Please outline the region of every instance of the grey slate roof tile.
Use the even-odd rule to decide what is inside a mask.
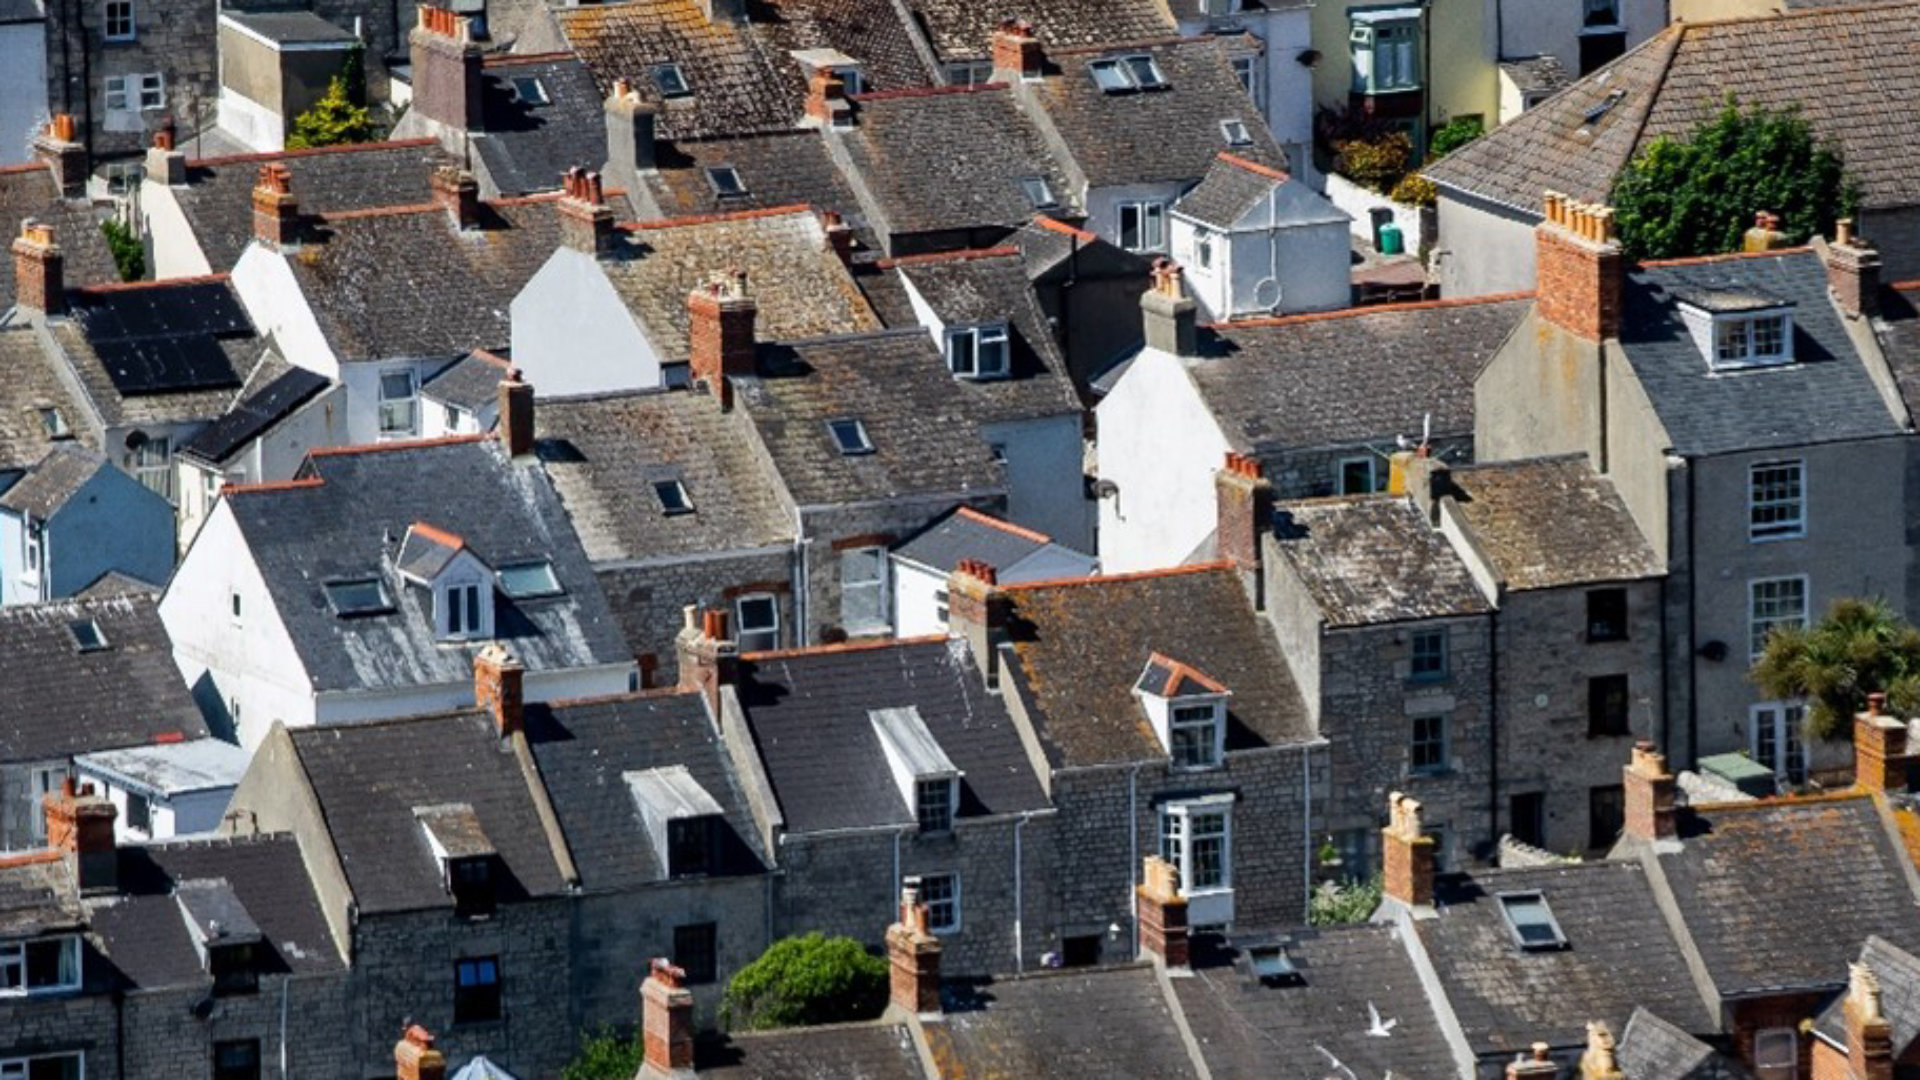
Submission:
[[[1879,317],[1874,324],[1883,352],[1909,417],[1920,416],[1920,283],[1902,283],[1903,287],[1886,287],[1879,295]],[[5,348],[0,338],[0,350]]]
[[[1074,413],[1080,411],[1066,365],[1017,249],[1006,248],[987,253],[924,256],[895,261],[893,265],[946,326],[1006,321],[1010,331],[1010,378],[956,383],[956,391],[976,400],[982,420],[995,421]]]
[[[49,169],[41,163],[0,168],[0,236],[9,246],[21,233],[22,223],[29,218],[54,227],[56,240],[63,253],[65,282],[70,286],[119,281],[115,263],[99,226],[105,210],[83,200],[62,200]],[[0,267],[0,313],[12,307],[15,299],[14,263],[10,255]]]
[[[226,11],[222,15],[245,29],[271,41],[286,45],[326,43],[347,46],[359,41],[354,34],[331,23],[310,11]]]
[[[1664,569],[1610,480],[1597,474],[1583,456],[1482,464],[1452,469],[1447,477],[1455,508],[1505,588],[1519,590],[1637,579],[1660,575]]]
[[[1004,19],[1029,19],[1043,45],[1049,49],[1171,37],[1176,28],[1165,6],[1149,0],[1049,0],[1045,5],[1028,0],[908,0],[908,6],[942,61],[990,57],[993,34]]]
[[[1451,545],[1408,499],[1383,495],[1363,495],[1283,502],[1275,509],[1277,548],[1301,580],[1330,628],[1490,613],[1492,607]]]
[[[282,373],[236,403],[231,410],[202,429],[177,449],[179,454],[218,466],[330,385],[325,378],[304,368],[288,367]]]
[[[978,559],[996,568],[1002,580],[1009,580],[1006,570],[1045,548],[1049,542],[1029,530],[1006,527],[1005,523],[963,507],[894,550],[894,555],[940,572],[952,573],[962,559]]]
[[[1635,1008],[1623,1031],[1617,1032],[1616,1063],[1632,1080],[1743,1080],[1750,1075],[1735,1062],[1722,1055],[1711,1046],[1645,1008]]]
[[[1042,809],[1049,804],[1002,702],[986,692],[974,660],[959,640],[940,639],[783,653],[751,654],[742,661],[739,693],[754,739],[789,831],[802,832],[913,823],[914,811],[902,799],[868,714],[871,710],[912,707],[962,775],[959,819]]]
[[[1880,987],[1882,1013],[1891,1025],[1892,1051],[1896,1060],[1905,1055],[1920,1035],[1920,958],[1876,935],[1867,939],[1860,953],[1859,961],[1872,971]],[[1846,996],[1843,992],[1815,1020],[1815,1030],[1843,1050],[1847,1045],[1844,1005]]]
[[[471,138],[472,149],[500,195],[511,196],[557,190],[562,172],[575,166],[596,170],[607,160],[603,99],[585,64],[575,56],[522,57],[510,54],[486,59],[482,74],[481,103],[484,131]],[[538,103],[520,100],[514,92],[514,79],[536,79],[548,100]]]
[[[1126,1076],[1174,1080],[1198,1076],[1152,968],[1142,964],[1030,974],[968,986],[950,984],[943,989],[944,1020],[925,1029],[936,1062],[951,1063],[944,1076],[1047,1077],[1051,1080],[1105,1080]]]
[[[644,178],[650,196],[662,215],[670,218],[799,205],[839,212],[863,245],[870,250],[876,244],[853,192],[830,158],[819,130],[793,129],[656,144],[656,169]],[[720,196],[708,178],[707,169],[732,166],[745,190],[743,194]]]
[[[33,329],[23,326],[0,330],[0,367],[10,375],[0,386],[0,470],[30,467],[49,451],[67,440],[54,438],[49,431],[41,410],[56,409],[75,440],[92,449],[99,449],[99,434],[86,407],[57,373]]]
[[[101,469],[111,467],[102,454],[68,442],[57,445],[16,483],[0,494],[0,508],[43,520],[52,516]]]
[[[905,1025],[894,1023],[832,1025],[776,1031],[735,1033],[724,1040],[709,1038],[696,1041],[695,1065],[699,1075],[724,1080],[924,1080],[925,1075],[911,1035]]]
[[[1017,690],[1027,698],[1041,742],[1055,768],[1164,759],[1165,753],[1132,691],[1150,656],[1157,651],[1198,668],[1230,689],[1226,744],[1227,752],[1286,744],[1314,737],[1301,694],[1265,623],[1252,611],[1236,572],[1217,565],[1135,575],[1090,578],[1079,582],[1008,587]]]
[[[1173,208],[1179,213],[1221,230],[1231,229],[1249,211],[1285,180],[1259,167],[1249,168],[1237,155],[1222,154],[1206,169],[1199,184],[1180,198]]]
[[[469,412],[478,412],[497,399],[500,385],[512,365],[506,360],[485,350],[474,350],[423,383],[420,392],[424,398],[453,405]]]
[[[63,858],[10,860],[0,867],[0,933],[10,937],[29,937],[46,932],[73,929],[84,924],[85,916],[70,869]]]

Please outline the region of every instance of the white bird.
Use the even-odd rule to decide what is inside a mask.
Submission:
[[[1398,1022],[1397,1018],[1383,1020],[1376,1006],[1370,1000],[1368,1006],[1370,1026],[1365,1035],[1372,1037],[1388,1037]]]
[[[1350,1080],[1357,1080],[1356,1076],[1351,1069],[1346,1066],[1333,1054],[1324,1047],[1318,1044],[1314,1044],[1314,1048],[1325,1057],[1331,1066],[1338,1071],[1339,1076],[1329,1075],[1326,1080]]]

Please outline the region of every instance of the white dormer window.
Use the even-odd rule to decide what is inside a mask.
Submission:
[[[404,580],[431,589],[436,636],[444,640],[464,640],[492,636],[494,621],[494,571],[467,547],[461,536],[418,522],[409,527],[396,560]]]
[[[1006,324],[987,325],[948,329],[946,333],[945,350],[949,367],[953,374],[964,378],[985,379],[1006,377],[1009,370],[1009,339]]]
[[[1716,369],[1739,368],[1790,362],[1790,315],[1782,310],[1747,316],[1720,316],[1714,320],[1714,365]]]
[[[481,623],[481,591],[478,582],[447,583],[436,591],[440,636],[447,638],[469,638],[479,636]]]
[[[723,870],[724,810],[682,764],[623,774],[659,861],[661,874],[668,879],[708,875]]]
[[[1230,146],[1240,147],[1251,145],[1253,140],[1247,125],[1241,120],[1237,118],[1230,118],[1221,121],[1220,125],[1224,141]]]
[[[952,830],[958,809],[961,772],[948,757],[921,717],[916,707],[907,707],[869,710],[869,717],[895,783],[904,801],[912,810],[915,822],[922,833],[944,833]]]
[[[1197,770],[1217,768],[1223,764],[1225,724],[1229,694],[1225,686],[1187,664],[1155,652],[1149,660],[1135,687],[1152,727],[1167,752],[1172,769]]]
[[[1690,336],[1714,372],[1790,364],[1793,360],[1793,318],[1791,302],[1744,287],[1682,287],[1673,290],[1680,314]]]

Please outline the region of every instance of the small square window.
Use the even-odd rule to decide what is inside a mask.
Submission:
[[[677,98],[691,95],[692,91],[689,83],[678,64],[669,63],[656,66],[653,71],[654,80],[661,94],[667,98]]]
[[[1028,177],[1020,180],[1022,190],[1032,207],[1037,210],[1053,209],[1059,204],[1047,180],[1043,177]]]
[[[740,197],[748,194],[747,189],[736,168],[730,165],[709,167],[705,171],[708,182],[717,196],[724,198]]]
[[[953,374],[967,378],[1000,378],[1008,374],[1009,358],[1009,345],[1007,328],[1003,325],[995,325],[949,329],[946,336],[946,350],[949,367]]]
[[[694,505],[683,483],[677,479],[669,478],[654,481],[652,485],[654,493],[663,513],[670,516],[694,512]]]
[[[1221,129],[1224,140],[1228,145],[1237,147],[1250,145],[1253,140],[1247,125],[1241,120],[1235,118],[1221,121]]]
[[[523,104],[534,106],[549,105],[551,98],[539,78],[532,76],[514,76],[510,81],[512,95],[515,100]]]
[[[960,927],[960,890],[957,874],[922,875],[918,880],[920,900],[929,908],[929,927],[934,934],[945,934],[957,931]]]
[[[1502,910],[1516,943],[1521,949],[1529,951],[1566,948],[1567,941],[1543,896],[1537,892],[1499,894]]]
[[[1338,494],[1370,494],[1377,491],[1375,459],[1370,455],[1339,459],[1337,469]]]
[[[105,108],[110,112],[128,111],[130,107],[131,93],[128,76],[107,76],[104,81]]]
[[[215,1042],[213,1046],[213,1080],[261,1080],[260,1042],[256,1039]]]
[[[829,421],[828,425],[831,437],[840,453],[849,456],[869,454],[874,453],[874,448],[867,434],[862,421],[856,418],[843,418]]]
[[[393,609],[383,584],[379,579],[368,577],[342,580],[324,583],[323,590],[336,616],[346,617],[384,613]]]
[[[41,421],[48,438],[54,440],[71,439],[73,434],[62,412],[57,407],[43,407],[38,410]]]
[[[776,597],[770,594],[748,594],[736,599],[737,645],[741,653],[764,651],[779,648],[779,609]]]
[[[501,1016],[501,998],[500,969],[498,957],[482,957],[457,961],[453,1021],[455,1025],[498,1021]]]
[[[675,878],[705,875],[712,872],[716,862],[715,843],[717,836],[713,821],[709,816],[670,819],[668,823],[668,875]]]
[[[951,831],[954,817],[954,791],[956,782],[951,777],[916,782],[916,813],[919,830],[924,833],[941,833]]]
[[[144,111],[152,111],[162,109],[165,105],[162,76],[157,74],[138,75],[139,110]]]
[[[1587,626],[1586,637],[1589,642],[1605,642],[1622,641],[1628,639],[1627,609],[1627,591],[1623,588],[1602,588],[1591,590],[1587,593]]]
[[[497,574],[501,592],[511,599],[530,599],[560,595],[563,591],[551,562],[543,559],[504,565]]]
[[[1410,638],[1410,680],[1420,682],[1443,681],[1449,677],[1450,671],[1447,632],[1444,628],[1415,631]]]
[[[674,927],[673,962],[685,972],[685,982],[690,985],[702,985],[714,983],[717,978],[717,924],[710,922]]]
[[[1415,718],[1412,722],[1412,734],[1410,752],[1410,770],[1416,774],[1437,774],[1445,771],[1448,767],[1447,720],[1445,716],[1437,715]]]
[[[98,651],[107,648],[108,642],[97,622],[92,619],[69,621],[68,628],[79,652],[87,652]]]
[[[1623,736],[1630,733],[1630,696],[1629,677],[1623,673],[1590,678],[1589,683],[1589,737]]]
[[[103,7],[103,32],[106,40],[112,42],[132,41],[136,38],[134,12],[132,0],[107,0]]]
[[[1125,202],[1118,205],[1120,246],[1127,251],[1138,253],[1164,250],[1164,221],[1166,206],[1160,202]]]

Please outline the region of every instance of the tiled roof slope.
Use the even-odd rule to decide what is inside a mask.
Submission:
[[[1836,142],[1868,208],[1920,204],[1920,164],[1911,140],[1903,137],[1899,119],[1920,92],[1920,3],[1819,8],[1785,15],[1674,25],[1526,114],[1435,164],[1425,173],[1438,184],[1539,215],[1542,190],[1558,190],[1579,199],[1604,199],[1621,167],[1659,136],[1683,137],[1732,96],[1744,107],[1799,107],[1817,136]],[[1622,94],[1603,118],[1589,124],[1583,117],[1615,94]]]
[[[38,163],[0,168],[0,238],[9,246],[21,233],[21,223],[29,218],[54,227],[57,241],[63,252],[65,282],[71,286],[120,280],[113,257],[99,226],[104,214],[85,201],[61,199],[49,168]],[[10,255],[0,265],[0,313],[12,307],[16,296],[13,260]]]
[[[1243,953],[1200,948],[1195,951],[1193,978],[1171,980],[1183,1012],[1210,1069],[1215,1077],[1270,1077],[1274,1080],[1320,1080],[1344,1074],[1328,1058],[1364,1077],[1383,1077],[1389,1073],[1412,1080],[1449,1080],[1457,1074],[1451,1054],[1397,926],[1372,924],[1292,930],[1277,936],[1251,935],[1261,942],[1281,945],[1300,977],[1297,982],[1266,986],[1253,974]],[[1382,1039],[1369,1034],[1370,1007],[1393,1024],[1390,1037]]]
[[[497,399],[500,384],[512,366],[505,359],[484,350],[474,350],[436,374],[421,386],[422,397],[451,404],[471,412],[478,412]]]
[[[1875,324],[1883,352],[1909,416],[1920,416],[1920,281],[1898,283],[1882,290],[1879,299],[1879,319]]]
[[[34,331],[27,326],[0,329],[0,368],[9,374],[4,384],[0,384],[0,470],[29,467],[40,460],[48,451],[66,440],[53,438],[42,415],[43,409],[56,409],[76,440],[90,448],[99,449],[99,434],[87,410],[57,375]]]
[[[0,861],[0,931],[10,938],[36,936],[46,932],[71,930],[85,924],[85,915],[80,903],[72,871],[58,851],[46,851]]]
[[[786,78],[760,47],[746,23],[710,22],[696,0],[629,0],[623,3],[574,7],[558,13],[563,34],[593,72],[602,95],[610,93],[614,78],[628,78],[643,98],[657,105],[656,138],[670,139],[773,130],[792,126],[799,118],[804,86],[796,79]],[[653,68],[668,62],[680,67],[692,94],[663,101],[653,78]]]
[[[1487,871],[1464,877],[1442,877],[1438,883],[1437,918],[1413,920],[1469,1045],[1477,1056],[1498,1055],[1510,1058],[1538,1039],[1556,1047],[1584,1047],[1588,1020],[1603,1020],[1619,1033],[1636,1007],[1644,1005],[1689,1031],[1717,1032],[1717,1017],[1709,1014],[1660,911],[1647,876],[1637,863],[1607,861],[1538,868]],[[1568,941],[1566,949],[1526,951],[1517,946],[1496,898],[1501,892],[1540,892]]]
[[[230,271],[253,238],[251,192],[263,164],[279,163],[290,172],[292,189],[303,214],[347,211],[379,206],[415,205],[428,201],[430,176],[435,167],[455,163],[431,138],[312,150],[241,155],[188,161],[187,184],[171,189],[213,272]]]
[[[942,1023],[925,1025],[929,1047],[944,1077],[1046,1077],[1050,1080],[1109,1080],[1116,1077],[1152,1077],[1156,1080],[1181,1080],[1198,1076],[1153,968],[1142,964],[1119,967],[1068,970],[997,979],[985,985],[944,987]]]
[[[828,1025],[775,1031],[734,1033],[725,1040],[699,1039],[695,1048],[695,1065],[699,1076],[731,1080],[924,1080],[925,1073],[910,1033],[902,1023]]]
[[[804,86],[804,71],[792,54],[798,51],[827,48],[841,52],[859,64],[867,87],[879,90],[913,89],[933,85],[934,79],[918,33],[907,21],[904,7],[893,0],[766,0],[764,8],[755,0],[747,3],[753,28],[776,67],[796,85]]]
[[[761,349],[760,375],[733,379],[738,395],[794,504],[805,507],[938,495],[953,498],[1004,491],[1005,476],[982,432],[981,408],[975,397],[959,388],[925,331],[911,329],[829,338]],[[860,420],[872,447],[871,453],[844,454],[837,448],[828,423],[845,418]]]
[[[1904,1055],[1920,1035],[1920,958],[1876,935],[1866,939],[1858,960],[1872,971],[1879,984],[1882,1012],[1891,1025],[1892,1049],[1896,1059]],[[1845,994],[1834,1000],[1816,1020],[1816,1030],[1842,1048],[1846,1047],[1844,1007]]]
[[[1492,298],[1488,300],[1397,305],[1332,316],[1302,316],[1218,327],[1207,357],[1187,362],[1187,369],[1230,443],[1242,452],[1258,454],[1282,449],[1390,441],[1396,436],[1416,437],[1429,422],[1434,436],[1469,434],[1473,431],[1473,382],[1481,365],[1494,354],[1527,309],[1526,299]]]
[[[990,83],[975,87],[955,87],[927,93],[869,94],[854,97],[856,126],[829,134],[844,150],[859,181],[871,199],[868,225],[878,232],[894,235],[992,227],[1016,228],[1028,222],[1035,211],[1020,182],[1027,177],[1044,176],[1056,198],[1067,198],[1070,191],[1064,174],[1031,121],[1021,112],[1005,84]]]
[[[1163,758],[1165,753],[1132,690],[1150,656],[1156,651],[1193,665],[1228,687],[1231,693],[1225,745],[1228,752],[1286,744],[1314,738],[1300,692],[1266,625],[1252,612],[1236,571],[1219,565],[1008,588],[1017,691],[1029,700],[1042,745],[1055,767],[1099,765]]]
[[[1079,412],[1079,405],[1047,316],[1031,286],[1023,260],[1016,249],[1007,248],[1001,254],[953,257],[935,256],[899,261],[896,267],[945,325],[963,325],[1006,321],[1012,333],[1009,374],[1005,379],[956,381],[954,391],[976,400],[983,420],[1019,419]]]
[[[757,873],[765,866],[754,823],[700,695],[687,693],[605,699],[553,705],[530,705],[526,712],[527,735],[545,787],[585,888],[608,891],[666,879],[666,852],[655,849],[624,774],[679,765],[721,806],[729,829],[711,876]]]
[[[758,309],[754,332],[760,340],[795,340],[875,330],[881,325],[836,254],[828,247],[821,221],[806,207],[788,207],[780,211],[663,221],[630,227],[617,256],[601,261],[614,287],[645,326],[647,334],[662,358],[675,359],[687,356],[688,294],[718,271],[742,270]]]
[[[987,692],[972,656],[958,639],[920,640],[891,645],[752,655],[741,664],[739,695],[788,832],[912,824],[916,811],[902,799],[868,712],[913,707],[941,748],[963,774],[958,815],[963,818],[1043,809],[1048,803],[1003,703]]]
[[[1676,452],[1685,455],[1701,455],[1901,434],[1906,429],[1878,388],[1829,295],[1825,268],[1818,254],[1809,250],[1792,250],[1766,255],[1650,264],[1628,273],[1621,346]],[[1684,324],[1677,297],[1689,288],[1752,291],[1793,304],[1795,363],[1728,376],[1714,373]]]
[[[1673,893],[1682,899],[1685,923],[1716,987],[1726,997],[1758,991],[1838,987],[1847,982],[1847,967],[1874,933],[1911,952],[1920,946],[1920,904],[1909,881],[1913,868],[1888,832],[1876,802],[1865,794],[1691,808],[1680,815],[1681,851],[1659,856]]]
[[[817,129],[795,129],[722,138],[684,140],[656,144],[656,169],[643,178],[658,211],[667,218],[726,213],[798,205],[839,212],[867,247],[874,245],[853,193],[831,159]],[[706,169],[731,165],[745,189],[744,194],[721,196],[709,180]]]
[[[723,412],[710,394],[671,390],[541,402],[538,417],[540,440],[536,447],[589,558],[599,562],[768,546],[792,539],[791,519],[782,509],[777,483],[757,457],[739,412]],[[692,512],[667,514],[654,495],[653,481],[678,479],[692,503]]]
[[[574,166],[598,170],[607,159],[602,97],[586,65],[575,56],[520,57],[509,55],[489,58],[483,70],[481,90],[484,131],[471,139],[472,149],[500,194],[510,196],[557,189],[563,171]],[[513,89],[513,78],[537,79],[548,100],[537,104],[519,99]]]
[[[157,612],[157,599],[147,594],[94,600],[70,600],[0,607],[0,655],[7,656],[7,691],[0,695],[0,762],[25,762],[62,758],[89,751],[150,744],[162,737],[200,738],[208,735],[204,720],[173,663],[171,643]],[[89,619],[98,625],[108,647],[83,653],[69,630],[69,624]]]
[[[1227,46],[1220,38],[1206,37],[1058,52],[1049,56],[1060,71],[1036,84],[1023,84],[1050,121],[1089,187],[1190,181],[1205,176],[1216,154],[1224,149],[1269,167],[1285,167],[1285,158],[1255,106],[1233,72]],[[1166,89],[1132,93],[1106,93],[1094,81],[1088,66],[1104,57],[1150,55],[1166,81]],[[1229,146],[1221,129],[1222,120],[1242,120],[1252,143],[1244,146]]]
[[[524,775],[513,753],[503,752],[493,719],[485,713],[469,712],[410,720],[297,729],[290,731],[302,770],[309,779],[359,911],[364,914],[453,907],[441,871],[414,809],[452,804],[470,804],[482,830],[495,849],[502,872],[494,880],[501,901],[559,894],[563,883]]]
[[[1703,1042],[1645,1008],[1636,1008],[1623,1031],[1618,1032],[1616,1060],[1622,1071],[1635,1080],[1745,1080],[1750,1074]]]
[[[1045,4],[1024,0],[907,0],[907,4],[941,60],[990,57],[992,36],[1003,20],[1010,18],[1028,19],[1044,46],[1056,48],[1170,37],[1176,28],[1165,6],[1152,0],[1049,0]]]
[[[1285,182],[1284,178],[1258,168],[1247,168],[1233,155],[1221,154],[1204,171],[1201,182],[1181,197],[1174,205],[1175,212],[1222,230],[1233,228],[1245,214],[1265,199],[1276,186]]]
[[[1664,569],[1609,479],[1598,475],[1582,456],[1474,465],[1451,470],[1447,481],[1454,493],[1454,508],[1471,530],[1474,541],[1506,588],[1518,590],[1644,578],[1659,575]]]
[[[103,455],[72,442],[67,442],[56,446],[13,485],[0,494],[0,508],[44,520],[60,510],[70,498],[84,486],[102,469],[112,467]]]
[[[1277,548],[1303,583],[1329,627],[1351,627],[1401,621],[1483,614],[1493,609],[1452,547],[1408,499],[1378,495],[1362,495],[1284,502],[1275,510]]]

